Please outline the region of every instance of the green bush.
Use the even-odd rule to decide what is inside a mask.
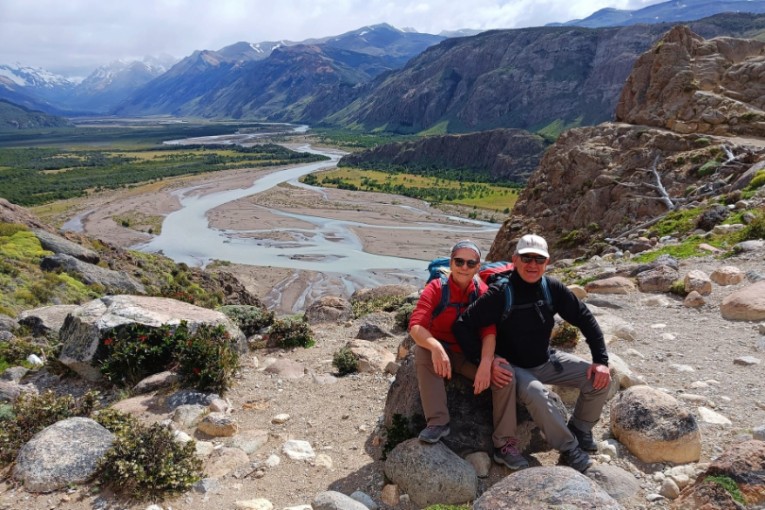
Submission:
[[[383,459],[386,459],[388,453],[400,443],[412,438],[416,435],[413,431],[416,428],[424,428],[424,420],[421,416],[413,419],[411,424],[408,418],[396,412],[392,418],[391,425],[385,428],[386,441],[383,447]],[[422,422],[421,427],[416,427],[414,421]]]
[[[735,480],[727,476],[721,475],[715,476],[707,476],[704,480],[704,482],[710,482],[718,484],[724,488],[731,496],[734,500],[742,505],[746,503],[743,495]]]
[[[343,347],[333,355],[333,365],[338,371],[339,375],[344,376],[358,371],[358,360],[349,347]]]
[[[408,326],[411,315],[416,305],[408,302],[401,305],[395,315],[395,324],[399,327],[404,330],[408,329]]]
[[[118,435],[113,445],[100,462],[101,480],[116,492],[133,500],[160,500],[166,497],[184,492],[190,488],[202,475],[203,462],[196,454],[195,441],[190,441],[184,444],[175,440],[171,431],[161,424],[155,424],[147,428],[140,426]]]
[[[671,286],[669,292],[675,295],[679,296],[684,297],[688,295],[688,293],[685,289],[685,282],[681,279],[677,279]]]
[[[712,174],[720,167],[721,163],[715,160],[711,160],[706,163],[700,167],[697,171],[697,175],[701,177],[707,176]]]
[[[407,300],[407,296],[387,296],[368,300],[358,300],[351,303],[354,316],[355,319],[371,313],[381,311],[392,312],[398,310]]]
[[[94,358],[100,365],[100,370],[106,379],[114,384],[125,387],[134,385],[147,376],[166,370],[172,359],[177,345],[188,338],[188,327],[184,321],[179,326],[165,325],[156,328],[138,324],[131,324],[113,329],[109,337],[103,338]]]
[[[41,346],[20,338],[15,338],[5,342],[0,342],[0,361],[5,361],[8,365],[13,366],[17,365],[26,366],[26,358],[31,354],[35,354],[40,355],[42,350]]]
[[[562,348],[569,349],[573,348],[577,345],[579,338],[579,329],[565,321],[555,326],[550,339],[550,345],[557,348]]]
[[[223,325],[213,326],[201,325],[196,332],[185,341],[179,344],[179,363],[178,372],[184,386],[190,386],[202,391],[211,391],[219,393],[223,393],[229,388],[234,375],[239,366],[239,355],[231,341],[231,337]]]
[[[283,348],[302,347],[307,348],[315,345],[315,341],[313,337],[313,333],[308,324],[303,317],[284,317],[275,319],[269,330],[268,337],[270,345]]]
[[[132,415],[120,411],[112,408],[100,409],[92,413],[91,418],[98,423],[111,432],[116,435],[124,435],[141,426],[139,420]]]
[[[51,390],[39,395],[35,395],[28,393],[22,393],[15,402],[11,411],[12,417],[3,420],[0,429],[0,462],[6,464],[14,461],[19,449],[38,432],[50,425],[67,418],[78,416],[88,416],[96,408],[98,393],[94,392],[87,392],[81,399],[76,400],[70,395],[58,397]]]
[[[13,223],[0,222],[0,237],[9,237],[20,231],[27,231],[29,230],[26,226],[21,224]]]
[[[272,324],[274,320],[274,313],[263,308],[255,306],[241,305],[227,305],[219,308],[219,310],[232,320],[233,320],[246,336],[250,336],[256,334],[259,330]]]
[[[755,190],[765,185],[765,170],[760,170],[752,179],[746,189],[749,190]]]
[[[765,210],[763,210],[743,229],[738,234],[738,240],[740,241],[760,239],[765,239]]]

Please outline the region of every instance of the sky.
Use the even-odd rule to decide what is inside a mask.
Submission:
[[[420,32],[436,34],[444,30],[471,29],[519,28],[586,17],[597,10],[607,7],[634,10],[666,0],[167,0],[0,0],[0,64],[38,67],[69,77],[85,77],[99,66],[119,59],[134,60],[149,56],[169,55],[181,59],[196,50],[215,50],[240,41],[252,43],[283,40],[301,41],[306,39],[336,35],[373,24],[388,23],[398,28],[413,28]]]

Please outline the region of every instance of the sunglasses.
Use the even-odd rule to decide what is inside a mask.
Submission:
[[[529,255],[525,254],[520,256],[520,258],[523,263],[530,263],[533,261],[540,265],[544,264],[547,260],[547,258],[543,256],[539,255]]]
[[[471,269],[476,267],[480,262],[479,260],[468,259],[468,260],[462,258],[458,258],[456,257],[452,259],[455,264],[457,267],[461,267],[467,263],[467,267]]]

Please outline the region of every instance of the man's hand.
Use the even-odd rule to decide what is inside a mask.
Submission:
[[[587,377],[588,379],[592,378],[593,389],[602,389],[606,387],[610,384],[611,378],[609,367],[601,364],[593,363],[587,370]]]
[[[451,379],[452,372],[451,371],[451,363],[448,355],[442,345],[438,344],[437,347],[431,350],[433,366],[435,373],[440,376],[447,379]]]
[[[501,357],[498,356],[494,358],[491,367],[491,381],[493,385],[502,388],[511,382],[513,377],[513,372],[502,367],[501,364],[510,365],[508,361]]]

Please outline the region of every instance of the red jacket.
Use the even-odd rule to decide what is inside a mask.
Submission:
[[[448,306],[436,317],[432,318],[433,310],[439,305],[442,295],[442,279],[435,279],[428,283],[424,289],[410,318],[409,325],[409,330],[416,325],[420,325],[429,331],[433,337],[447,344],[448,348],[455,352],[462,352],[452,331],[452,326],[460,313],[464,311],[470,303],[470,296],[474,289],[474,282],[470,283],[464,291],[457,286],[450,275],[448,279],[450,304],[458,304],[462,306]],[[480,330],[481,338],[489,334],[496,334],[496,328],[493,324]],[[479,283],[479,296],[488,290],[487,285],[481,280],[477,279]]]

